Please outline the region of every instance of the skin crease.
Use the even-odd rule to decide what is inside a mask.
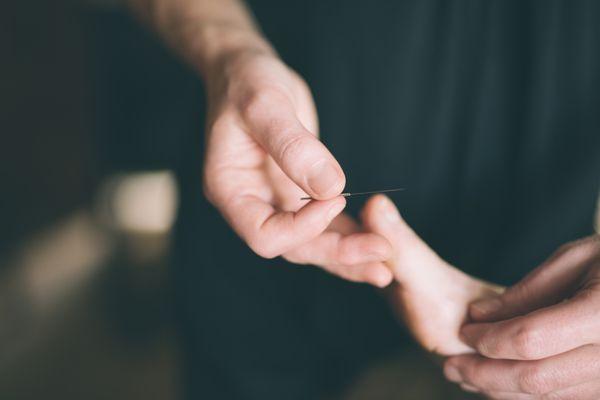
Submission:
[[[375,195],[367,202],[362,213],[362,221],[367,230],[385,237],[392,245],[393,251],[391,259],[386,263],[394,275],[395,283],[387,289],[393,307],[405,322],[416,339],[425,349],[440,355],[447,356],[473,352],[472,348],[464,343],[459,337],[459,330],[466,320],[469,304],[476,300],[494,296],[501,292],[502,288],[472,277],[442,260],[404,221],[395,206],[385,195]]]
[[[293,263],[316,265],[345,279],[383,287],[395,281],[389,289],[391,299],[419,342],[432,351],[446,355],[471,351],[458,338],[458,327],[465,321],[467,304],[481,297],[487,297],[502,289],[470,277],[444,262],[430,249],[397,217],[387,226],[375,210],[386,211],[374,200],[370,201],[363,215],[367,233],[349,215],[342,212],[346,200],[339,197],[345,182],[344,174],[334,157],[318,139],[318,121],[310,90],[301,77],[282,62],[254,22],[242,0],[129,0],[132,9],[183,59],[203,77],[208,101],[206,139],[207,145],[203,183],[206,196],[245,242],[259,255],[269,258],[281,255]],[[599,247],[596,239],[582,243],[576,243],[516,286],[506,291],[499,314],[486,314],[472,306],[470,317],[482,323],[462,327],[462,337],[484,357],[472,354],[449,359],[445,366],[449,377],[450,366],[456,371],[451,380],[461,383],[465,390],[479,390],[494,398],[513,399],[535,399],[543,391],[552,393],[555,399],[598,399],[600,368],[596,371],[593,362],[578,363],[584,353],[597,361],[600,327],[594,324],[600,303]],[[331,168],[319,169],[319,176],[338,176],[329,184],[309,185],[310,168],[328,163]],[[307,194],[321,201],[300,202],[299,198]],[[579,371],[598,375],[585,377],[590,382],[582,383]],[[586,267],[585,282],[577,281]],[[585,349],[580,350],[568,348],[574,343]],[[565,287],[565,283],[574,283],[575,287]]]
[[[546,399],[597,400],[600,396],[600,243],[600,235],[594,235],[563,246],[541,265],[493,301],[476,302],[470,306],[471,321],[461,328],[461,337],[480,354],[455,356],[446,361],[445,372],[448,379],[462,385],[468,386],[492,399],[524,399],[529,400]]]
[[[357,222],[342,212],[347,202],[340,195],[345,185],[345,175],[335,157],[318,138],[319,132],[317,113],[309,87],[300,75],[286,65],[259,30],[243,0],[129,0],[131,6],[141,20],[153,28],[168,45],[194,68],[203,79],[207,101],[205,138],[206,146],[203,169],[203,186],[205,197],[222,215],[231,227],[256,254],[265,258],[282,257],[297,264],[316,265],[331,273],[351,281],[365,282],[381,287],[388,285],[394,277],[383,263],[390,255],[391,248],[385,239],[375,234],[362,232]],[[300,201],[307,194],[319,201]]]
[[[237,232],[259,255],[270,258],[280,255],[293,263],[317,265],[332,273],[351,281],[371,283],[378,286],[386,286],[392,279],[390,272],[381,262],[389,257],[391,249],[387,241],[375,234],[361,232],[357,223],[348,215],[341,212],[345,204],[345,198],[339,197],[324,201],[308,201],[299,200],[308,193],[295,182],[306,180],[300,175],[294,182],[284,171],[302,171],[303,167],[319,165],[321,159],[335,160],[315,137],[318,133],[317,115],[308,86],[297,74],[271,55],[253,53],[228,62],[228,69],[221,75],[222,82],[214,80],[208,117],[207,149],[204,173],[205,193]],[[338,186],[332,193],[340,191],[343,186]]]

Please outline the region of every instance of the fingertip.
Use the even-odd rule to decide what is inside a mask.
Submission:
[[[401,217],[399,211],[393,202],[388,197],[384,195],[380,195],[380,198],[377,199],[377,206],[381,211],[384,217],[388,223],[396,223],[400,221]]]
[[[390,198],[384,194],[376,194],[369,199],[368,203],[369,203],[374,207],[378,209],[387,208],[395,208],[394,204]]]
[[[390,285],[393,281],[393,275],[389,270],[385,269],[379,276],[377,280],[378,287],[383,288],[384,288]]]
[[[367,217],[372,213],[378,209],[380,204],[385,201],[385,195],[381,194],[377,194],[370,197],[365,204],[365,205],[362,212],[365,217]]]
[[[381,193],[370,198],[365,205],[363,212],[363,217],[368,225],[383,227],[388,226],[393,226],[401,221],[401,216],[399,211],[391,199]]]
[[[445,376],[449,381],[457,383],[462,381],[462,377],[460,372],[457,366],[451,360],[447,360],[444,364],[443,371]]]
[[[331,160],[321,160],[314,164],[309,170],[306,179],[307,186],[311,194],[315,199],[322,200],[330,199],[341,194],[345,186],[346,182],[345,176],[340,166],[335,162]]]
[[[469,305],[469,315],[473,320],[478,321],[487,320],[492,319],[497,312],[501,309],[502,305],[502,301],[497,297],[493,298],[479,300],[474,302]]]
[[[330,222],[342,212],[346,206],[347,203],[345,198],[341,196],[339,196],[333,199],[332,200],[333,205],[331,205],[327,214],[327,220]]]
[[[485,317],[477,307],[473,304],[469,304],[468,309],[468,316],[470,320],[475,321],[480,321],[484,319]]]
[[[367,281],[379,288],[383,288],[391,284],[393,280],[393,276],[390,270],[382,264],[378,264],[370,267],[366,272],[367,277]]]

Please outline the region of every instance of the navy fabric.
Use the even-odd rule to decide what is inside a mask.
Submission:
[[[347,172],[348,189],[357,191],[401,186],[407,189],[392,196],[410,225],[443,257],[469,273],[503,284],[512,284],[563,243],[590,234],[600,179],[600,5],[595,1],[493,1],[439,0],[389,1],[319,0],[296,2],[257,0],[249,2],[267,36],[274,42],[282,57],[305,77],[312,88],[320,115],[321,136]],[[189,398],[304,399],[340,389],[371,360],[398,350],[410,342],[375,289],[334,279],[316,268],[292,266],[281,260],[261,260],[250,252],[202,197],[200,190],[202,134],[189,137],[188,154],[179,169],[183,197],[178,228],[175,277],[182,321],[186,332]],[[356,214],[364,200],[350,200],[349,210]]]

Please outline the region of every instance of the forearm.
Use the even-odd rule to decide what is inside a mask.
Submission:
[[[190,64],[201,73],[205,79],[228,58],[239,53],[248,52],[255,52],[274,53],[268,42],[264,39],[250,13],[241,0],[129,0],[131,7],[140,18],[154,29],[163,40]]]

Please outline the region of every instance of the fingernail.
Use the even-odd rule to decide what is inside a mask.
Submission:
[[[502,307],[502,302],[497,298],[492,298],[490,299],[486,299],[478,301],[473,303],[472,306],[475,309],[480,313],[485,315],[490,314],[498,310]]]
[[[383,207],[384,215],[387,221],[390,222],[394,223],[399,221],[400,219],[400,213],[390,199],[384,196],[383,199],[382,203]]]
[[[452,366],[446,366],[444,369],[444,373],[447,379],[453,382],[460,382],[462,381],[462,377],[459,372],[457,368]]]
[[[338,202],[331,207],[327,215],[328,220],[330,221],[334,219],[345,207],[346,203],[344,202]]]
[[[341,191],[340,185],[341,177],[338,169],[329,162],[325,161],[320,161],[311,167],[307,180],[308,185],[315,195],[324,196],[336,194],[334,190]]]

